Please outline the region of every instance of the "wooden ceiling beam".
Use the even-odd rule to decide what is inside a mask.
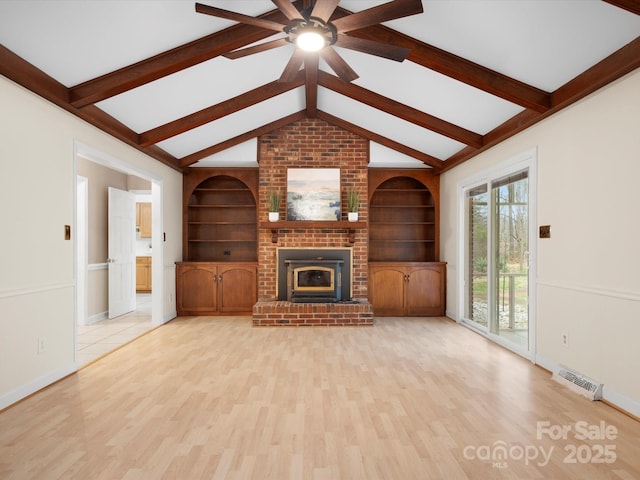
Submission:
[[[552,97],[552,103],[554,111],[564,107],[580,99],[640,67],[640,37],[637,38],[604,59],[553,92]]]
[[[349,35],[405,47],[412,49],[406,59],[454,79],[497,96],[508,101],[539,112],[544,112],[550,108],[551,101],[549,93],[514,79],[431,45],[427,44],[384,26],[375,26],[351,32]]]
[[[303,110],[290,115],[237,136],[215,145],[206,148],[181,158],[180,163],[181,168],[184,169],[205,158],[252,139],[271,132],[292,123],[306,118],[306,112]]]
[[[148,146],[206,124],[243,109],[274,97],[286,92],[304,85],[304,74],[301,70],[293,82],[285,83],[274,81],[256,88],[245,93],[194,113],[139,134],[139,142],[141,146]]]
[[[306,108],[307,118],[315,118],[317,114],[317,99],[318,89],[319,57],[316,53],[312,55],[308,55],[305,59],[305,66],[304,70],[305,76],[305,88]]]
[[[138,134],[94,105],[80,110],[69,103],[69,91],[65,86],[0,44],[0,74],[65,110],[160,162],[176,170],[181,171],[177,159],[165,151],[155,146],[144,148],[138,145]]]
[[[318,118],[343,129],[351,132],[364,138],[411,157],[421,161],[426,165],[432,168],[435,173],[439,173],[442,167],[443,162],[437,158],[414,149],[383,136],[370,131],[327,113],[320,110],[318,112]]]
[[[156,80],[214,58],[231,51],[272,36],[274,32],[252,26],[239,24],[183,45],[77,85],[70,88],[70,102],[77,108],[101,101]],[[275,10],[259,17],[271,20],[286,23],[287,19],[279,10]]]
[[[532,126],[542,120],[574,103],[610,83],[635,70],[640,68],[640,36],[634,40],[573,79],[552,93],[552,108],[543,114],[530,110],[526,110],[515,116],[485,135],[485,145],[479,149],[464,149],[447,159],[443,165],[443,172],[449,170],[510,137]]]
[[[478,148],[484,145],[483,136],[413,108],[354,84],[346,82],[325,72],[319,72],[319,85],[341,94],[406,121],[435,132],[470,146]]]
[[[610,4],[626,10],[637,15],[640,15],[640,2],[637,0],[603,0]]]

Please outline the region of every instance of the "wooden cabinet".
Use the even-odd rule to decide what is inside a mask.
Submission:
[[[218,169],[196,168],[188,171],[184,176],[183,209],[183,257],[184,261],[223,262],[257,262],[257,209],[256,204],[258,176],[258,169]]]
[[[220,169],[213,168],[190,168],[183,176],[183,262],[177,263],[177,309],[179,315],[251,314],[253,306],[257,300],[257,210],[256,203],[258,183],[258,169],[246,168]]]
[[[224,263],[202,262],[179,262],[177,266],[176,275],[177,297],[177,307],[178,315],[210,315],[233,314],[251,314],[253,306],[257,300],[257,265],[253,263]]]
[[[139,234],[141,238],[151,238],[152,234],[152,219],[151,215],[152,203],[136,203],[136,225],[138,228]]]
[[[446,264],[442,262],[413,262],[391,263],[369,263],[369,299],[373,306],[376,316],[441,316],[445,314]]]
[[[423,169],[369,169],[369,301],[373,304],[375,316],[440,316],[445,314],[446,264],[439,261],[439,177]]]
[[[144,256],[140,257],[136,257],[136,293],[147,293],[151,292],[152,278],[152,270],[151,257]]]

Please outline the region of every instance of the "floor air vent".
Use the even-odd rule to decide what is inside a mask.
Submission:
[[[553,374],[552,378],[559,383],[567,387],[573,391],[591,400],[600,400],[602,397],[603,384],[596,381],[577,372],[573,371],[566,367],[561,366],[557,372]]]

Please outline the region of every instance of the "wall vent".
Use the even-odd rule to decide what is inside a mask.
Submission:
[[[571,390],[593,401],[602,399],[603,384],[596,381],[580,373],[574,371],[564,366],[560,366],[559,370],[553,374],[552,378],[559,383],[567,387]]]

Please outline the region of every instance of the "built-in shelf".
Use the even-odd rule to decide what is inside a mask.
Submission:
[[[185,260],[193,262],[252,262],[257,260],[257,236],[256,215],[257,207],[254,194],[247,181],[252,178],[237,178],[231,175],[221,174],[217,175],[212,172],[209,177],[205,172],[198,171],[189,174],[185,179],[185,206],[183,247]]]
[[[437,260],[437,239],[436,205],[431,191],[417,179],[399,175],[387,179],[376,186],[369,205],[369,261],[374,262],[402,261],[419,262],[432,262]]]

